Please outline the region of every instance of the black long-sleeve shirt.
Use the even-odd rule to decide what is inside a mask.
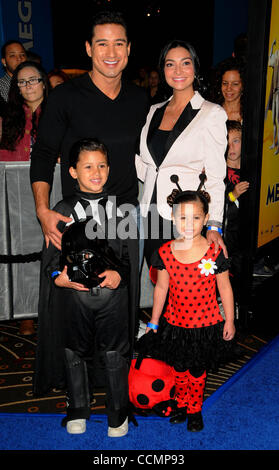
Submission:
[[[57,158],[61,156],[61,169],[62,193],[64,197],[74,193],[74,181],[69,174],[68,156],[72,144],[81,138],[96,137],[107,146],[110,163],[110,172],[107,187],[108,193],[116,195],[118,204],[125,203],[137,204],[138,186],[135,165],[135,156],[142,126],[144,125],[149,105],[147,96],[144,90],[129,82],[123,80],[119,95],[113,100],[109,98],[94,85],[88,73],[86,73],[59,86],[50,94],[47,104],[40,121],[38,136],[31,155],[31,168],[30,173],[31,183],[38,181],[45,181],[52,185],[53,171]]]

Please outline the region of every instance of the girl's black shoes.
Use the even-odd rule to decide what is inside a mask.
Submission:
[[[188,415],[187,414],[187,408],[185,407],[181,408],[178,408],[178,410],[176,414],[170,418],[170,423],[174,424],[178,424],[182,423],[186,421]]]
[[[193,413],[194,414],[187,413],[187,408],[180,408],[178,412],[173,416],[170,419],[170,423],[175,424],[179,424],[185,422],[187,419],[187,430],[193,432],[197,432],[202,430],[204,426],[201,412]]]
[[[202,430],[204,426],[201,412],[196,412],[198,413],[191,414],[187,414],[187,420],[188,418],[187,425],[187,429],[192,432],[197,432]]]

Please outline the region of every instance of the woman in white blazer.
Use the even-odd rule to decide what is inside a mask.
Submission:
[[[145,254],[148,265],[153,252],[166,241],[174,237],[173,229],[171,221],[171,210],[167,203],[167,197],[177,186],[171,181],[170,177],[175,174],[179,179],[179,184],[182,190],[196,190],[200,182],[199,176],[204,169],[207,177],[205,187],[211,198],[207,237],[209,243],[215,242],[216,251],[220,244],[226,252],[222,237],[221,229],[223,218],[224,194],[224,180],[226,173],[226,165],[224,156],[227,144],[226,113],[222,107],[205,100],[195,89],[198,82],[199,66],[199,60],[193,47],[188,43],[178,40],[174,40],[166,45],[161,53],[159,65],[166,82],[173,90],[173,94],[167,101],[151,106],[145,125],[142,130],[140,144],[140,155],[136,155],[136,165],[138,178],[144,183],[141,201],[141,213],[145,223]],[[156,217],[154,212],[158,211],[159,223],[159,232],[156,228],[156,222],[151,228],[151,223]]]

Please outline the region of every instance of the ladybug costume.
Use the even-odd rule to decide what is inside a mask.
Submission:
[[[197,328],[210,326],[223,320],[216,300],[215,275],[206,272],[213,267],[213,273],[220,265],[224,265],[227,270],[227,265],[223,253],[219,250],[216,255],[214,252],[214,244],[211,245],[203,258],[195,263],[185,264],[178,261],[173,255],[171,249],[171,242],[168,242],[159,249],[159,254],[163,263],[157,262],[157,268],[162,269],[164,265],[170,276],[168,305],[164,315],[167,321],[171,324],[179,327],[190,328]],[[203,259],[210,260],[207,271],[202,267],[206,264],[201,262]],[[202,263],[203,266],[199,267]]]
[[[155,280],[157,269],[167,269],[169,276],[169,291],[167,303],[164,313],[160,318],[159,328],[156,334],[152,329],[138,341],[138,349],[155,358],[162,360],[173,367],[175,382],[177,407],[183,410],[187,410],[187,416],[195,415],[201,411],[206,378],[206,371],[217,369],[220,364],[232,359],[233,355],[232,349],[233,341],[224,341],[223,335],[224,320],[220,313],[216,297],[216,274],[228,270],[228,262],[220,248],[215,254],[215,246],[211,244],[204,256],[196,262],[187,264],[179,262],[172,253],[171,247],[172,241],[168,241],[155,252],[152,258],[151,279]]]
[[[175,393],[175,379],[172,367],[161,361],[155,359],[138,356],[138,358],[132,360],[128,378],[129,384],[129,395],[130,401],[138,413],[142,414],[141,410],[153,411],[160,416],[170,416],[173,411],[176,410],[176,403],[174,399]]]

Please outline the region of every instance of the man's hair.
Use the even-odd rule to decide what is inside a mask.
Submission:
[[[69,155],[69,163],[70,167],[76,168],[77,163],[79,159],[80,153],[84,151],[99,151],[104,154],[106,158],[108,166],[109,166],[109,161],[107,149],[105,145],[96,138],[84,138],[75,142],[71,148]]]
[[[86,38],[87,41],[91,44],[93,36],[94,36],[94,30],[95,26],[99,25],[110,24],[117,24],[122,26],[125,30],[128,42],[129,42],[128,27],[125,19],[122,13],[117,11],[102,11],[98,13],[91,19],[88,29],[88,32]]]
[[[242,126],[240,122],[235,120],[228,120],[226,121],[227,131],[229,132],[234,130],[235,131],[243,132],[242,131]]]
[[[25,50],[24,46],[23,45],[20,41],[16,40],[9,40],[2,46],[1,51],[1,57],[4,58],[6,57],[6,49],[9,45],[13,44],[17,44],[19,45]]]

